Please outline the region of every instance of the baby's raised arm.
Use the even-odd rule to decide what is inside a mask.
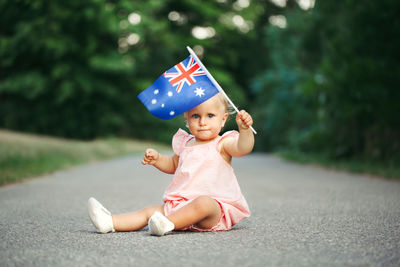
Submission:
[[[254,135],[250,127],[253,123],[252,116],[242,109],[236,116],[236,121],[238,125],[239,131],[239,138],[237,139],[231,138],[227,138],[223,145],[224,150],[231,156],[236,157],[240,157],[249,154],[252,150],[254,146]]]
[[[168,156],[160,154],[159,152],[153,149],[150,148],[146,150],[142,164],[145,165],[152,165],[154,166],[161,171],[170,174],[174,174],[176,170],[178,164],[179,158],[178,156],[174,154],[173,156]]]

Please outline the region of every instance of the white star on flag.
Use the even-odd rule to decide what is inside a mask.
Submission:
[[[204,88],[203,90],[200,86],[200,88],[195,88],[197,89],[193,92],[195,92],[196,96],[203,97],[201,96],[205,95],[204,90]]]

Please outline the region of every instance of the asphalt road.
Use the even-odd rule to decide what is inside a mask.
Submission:
[[[354,266],[400,266],[400,182],[327,170],[285,162],[266,154],[255,154],[235,160],[233,164],[243,192],[247,199],[253,215],[234,227],[232,231],[211,233],[179,232],[162,237],[149,236],[147,229],[137,232],[108,234],[104,235],[96,233],[87,215],[87,199],[93,195],[114,214],[136,210],[148,205],[161,203],[162,193],[172,177],[149,166],[141,166],[139,157],[130,157],[78,167],[22,183],[0,188],[0,266]]]

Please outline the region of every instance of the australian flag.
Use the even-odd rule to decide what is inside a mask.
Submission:
[[[199,105],[219,92],[208,77],[205,72],[195,60],[192,56],[190,56],[184,60],[165,72],[149,87],[138,95],[138,97],[150,112],[150,113],[159,118],[168,120],[177,116]]]

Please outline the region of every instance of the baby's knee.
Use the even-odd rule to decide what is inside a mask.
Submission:
[[[195,199],[193,204],[195,204],[196,209],[200,212],[209,212],[213,210],[218,206],[219,206],[216,200],[210,197],[206,196],[200,196]]]

